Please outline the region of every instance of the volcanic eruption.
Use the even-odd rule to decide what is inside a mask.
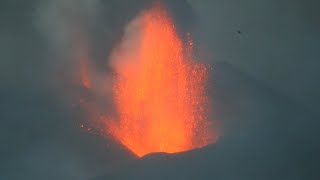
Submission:
[[[116,117],[110,116],[103,118],[105,126],[105,131],[133,152],[140,157],[151,152],[164,152],[171,153],[184,151],[204,146],[215,141],[216,136],[212,129],[211,121],[208,118],[209,100],[207,94],[207,85],[208,75],[210,67],[196,61],[193,54],[193,43],[190,33],[183,35],[179,35],[172,19],[163,4],[156,2],[148,9],[139,14],[128,26],[120,43],[116,46],[111,54],[110,61],[110,65],[114,70],[116,75],[113,80],[112,91],[112,97],[115,107]],[[85,69],[81,71],[85,74],[84,85],[87,87],[91,86]]]

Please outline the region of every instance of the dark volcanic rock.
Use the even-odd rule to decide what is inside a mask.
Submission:
[[[97,180],[108,179],[202,179],[219,179],[223,180],[234,179],[317,179],[318,175],[316,169],[316,153],[319,148],[317,140],[316,121],[317,117],[312,112],[271,89],[267,87],[261,82],[250,77],[228,64],[223,63],[219,63],[214,66],[214,71],[212,84],[215,112],[215,117],[220,121],[222,134],[220,140],[215,144],[203,148],[181,153],[170,154],[158,153],[146,156],[133,162],[129,165],[104,176],[97,178]]]

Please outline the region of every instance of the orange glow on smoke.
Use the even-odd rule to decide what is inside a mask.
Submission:
[[[117,75],[113,89],[114,97],[119,119],[116,121],[108,122],[108,131],[125,146],[139,156],[154,152],[168,152],[170,153],[184,151],[204,146],[212,142],[214,136],[209,129],[209,121],[207,116],[209,103],[206,92],[206,88],[208,72],[208,67],[195,61],[192,56],[192,47],[193,43],[189,38],[187,45],[184,44],[178,35],[173,23],[165,9],[162,5],[157,4],[150,9],[142,13],[139,17],[139,34],[136,38],[137,44],[133,47],[134,51],[123,57],[122,62],[116,65]],[[90,86],[84,77],[84,83]]]
[[[89,89],[92,87],[92,81],[91,83],[89,72],[88,65],[87,61],[83,60],[80,63],[80,72],[81,72],[80,76],[82,85],[86,88]]]

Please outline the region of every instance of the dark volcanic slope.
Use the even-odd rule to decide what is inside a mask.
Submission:
[[[53,179],[75,179],[79,180],[94,177],[98,174],[104,173],[135,158],[134,156],[121,146],[110,139],[106,139],[99,136],[90,134],[81,130],[80,125],[85,117],[77,115],[69,106],[61,106],[61,103],[53,96],[49,94],[26,92],[19,92],[12,90],[0,89],[0,96],[1,101],[0,106],[1,111],[0,116],[1,123],[0,140],[1,144],[0,153],[0,179]]]
[[[204,148],[187,152],[174,154],[157,154],[149,155],[141,159],[137,160],[128,166],[101,177],[96,180],[109,179],[211,179],[220,180],[237,179],[288,179],[292,180],[297,179],[317,179],[320,177],[316,169],[316,155],[319,148],[317,140],[317,117],[312,112],[287,98],[275,92],[268,88],[262,83],[249,77],[228,64],[222,63],[215,64],[214,78],[212,92],[214,96],[216,118],[221,122],[221,129],[223,135],[217,144],[208,146]]]

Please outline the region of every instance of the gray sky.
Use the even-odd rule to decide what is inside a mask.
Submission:
[[[269,86],[282,93],[306,105],[310,108],[317,110],[316,105],[320,100],[320,63],[319,59],[320,55],[320,26],[319,22],[320,16],[320,2],[315,0],[244,0],[240,1],[234,0],[188,0],[194,9],[196,13],[199,24],[198,34],[202,37],[200,41],[207,45],[209,50],[214,61],[227,61],[260,80],[265,81]],[[243,33],[240,35],[236,32],[239,30]]]

